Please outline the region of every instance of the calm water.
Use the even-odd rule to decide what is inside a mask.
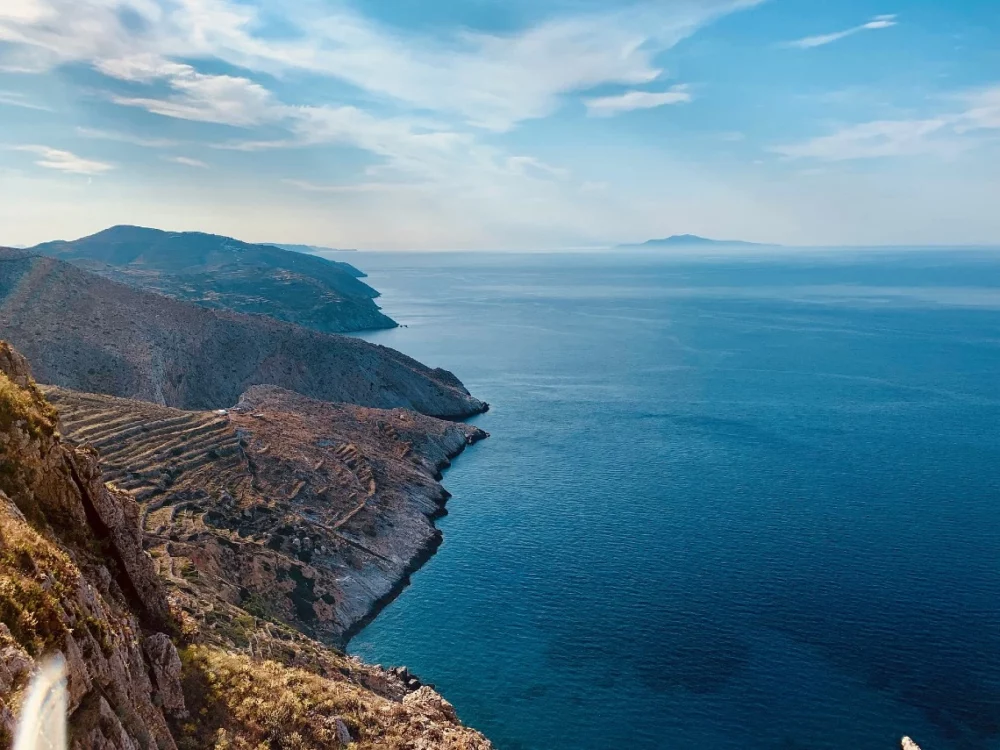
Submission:
[[[466,721],[487,733],[501,750],[593,748],[890,750],[908,732],[928,750],[1000,749],[1000,259],[972,255],[891,257],[863,260],[680,262],[640,256],[540,255],[359,254],[350,259],[370,272],[387,312],[409,327],[368,337],[455,372],[495,409],[477,420],[493,437],[465,454],[445,478],[454,497],[442,522],[445,544],[397,601],[351,643],[351,650],[371,661],[406,665],[442,690]]]

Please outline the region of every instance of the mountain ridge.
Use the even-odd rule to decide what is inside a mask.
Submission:
[[[380,294],[361,280],[366,274],[349,264],[283,248],[272,244],[255,244],[220,235],[200,232],[174,232],[130,225],[117,225],[77,240],[45,242],[27,249],[31,252],[61,259],[110,279],[206,307],[267,316],[329,333],[391,328],[397,325],[374,303]]]
[[[460,418],[484,411],[488,406],[472,397],[454,374],[426,366],[394,350],[350,337],[320,332],[267,317],[206,308],[116,282],[63,261],[22,250],[0,249],[0,330],[31,362],[40,381],[77,390],[139,399],[182,408],[228,408],[253,384],[275,384],[314,398],[380,408],[406,407],[435,417]]]

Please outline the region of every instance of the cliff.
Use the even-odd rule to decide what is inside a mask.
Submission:
[[[32,379],[24,358],[0,341],[0,734],[6,747],[25,684],[39,659],[52,652],[62,652],[68,665],[71,750],[183,750],[263,747],[306,750],[335,747],[488,750],[490,744],[481,735],[461,725],[449,703],[403,670],[390,672],[361,664],[295,630],[275,616],[258,616],[248,601],[229,602],[232,592],[223,584],[199,606],[192,606],[193,590],[183,588],[178,580],[199,579],[205,592],[212,592],[211,571],[199,568],[178,570],[179,576],[161,578],[152,557],[143,550],[142,514],[131,493],[105,482],[93,448],[69,445],[58,433],[57,414]],[[218,545],[239,547],[237,531]]]
[[[390,328],[397,325],[376,306],[377,292],[359,279],[365,275],[351,265],[293,251],[274,245],[245,243],[232,238],[196,232],[171,232],[132,226],[117,226],[78,240],[43,243],[30,251],[65,260],[105,277],[211,308],[263,315],[328,333]]]
[[[169,627],[169,609],[165,590],[142,544],[137,508],[130,496],[103,484],[94,451],[64,446],[56,431],[55,413],[34,385],[24,359],[0,342],[0,727],[9,742],[18,700],[37,659],[53,650],[66,656],[74,750],[102,747],[175,747],[164,711],[184,712],[178,654],[162,629]]]
[[[18,250],[0,249],[0,329],[8,340],[28,357],[40,381],[77,390],[139,399],[182,408],[223,408],[234,404],[245,390],[254,384],[274,384],[319,399],[382,408],[404,407],[435,416],[457,418],[484,411],[486,405],[472,397],[452,373],[427,367],[399,352],[352,338],[323,333],[264,317],[203,308],[108,280],[64,262]]]

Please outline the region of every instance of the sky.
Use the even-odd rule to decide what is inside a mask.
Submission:
[[[248,240],[381,249],[532,249],[600,246],[684,233],[751,241],[809,245],[1000,244],[1000,3],[993,0],[258,0],[1,0],[0,5],[0,243],[28,245],[51,239],[73,239],[121,223],[226,234]]]

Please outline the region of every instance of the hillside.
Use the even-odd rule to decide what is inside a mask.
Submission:
[[[427,558],[441,540],[432,520],[442,513],[447,494],[435,480],[442,465],[486,434],[472,426],[434,419],[402,410],[387,411],[315,401],[272,386],[252,387],[228,413],[182,411],[147,403],[45,387],[45,392],[60,413],[60,427],[71,441],[96,447],[108,479],[137,497],[147,541],[161,575],[174,584],[186,611],[196,619],[227,613],[235,603],[333,645],[341,642],[405,584],[408,574]],[[230,616],[220,618],[218,628],[227,630]]]
[[[365,275],[350,264],[326,260],[318,256],[284,249],[275,245],[245,243],[228,237],[194,232],[171,232],[132,226],[117,226],[78,240],[47,242],[30,249],[34,253],[62,259],[111,279],[210,308],[265,315],[323,332],[344,332],[395,327],[396,323],[382,313],[374,301],[379,293],[358,279]]]
[[[213,558],[173,557],[173,538],[152,542],[161,570],[165,556],[179,574],[162,578],[143,546],[139,507],[129,493],[105,482],[94,449],[69,445],[57,433],[57,415],[34,383],[24,358],[0,341],[0,582],[0,746],[9,746],[20,701],[30,675],[45,656],[61,651],[67,664],[70,750],[225,750],[268,747],[283,750],[325,750],[338,747],[410,749],[489,750],[490,742],[460,724],[450,703],[402,669],[388,671],[363,664],[317,642],[281,622],[279,614],[264,613],[219,582],[203,562]],[[238,530],[201,532],[211,549],[240,549],[242,537]],[[175,535],[183,537],[194,520],[180,513]],[[196,581],[195,593],[208,595],[192,605],[186,580]],[[292,560],[303,577],[291,579],[308,587],[308,567]],[[180,549],[195,551],[194,537],[176,542]],[[225,500],[217,498],[223,518],[227,513]],[[263,557],[259,568],[266,570],[270,560]]]
[[[436,417],[463,417],[485,410],[450,372],[429,368],[391,349],[347,337],[325,334],[261,316],[250,316],[192,305],[106,279],[64,262],[23,251],[0,249],[0,333],[29,358],[40,381],[77,390],[139,399],[181,408],[206,409],[230,407],[253,384],[273,384],[319,399],[383,408],[406,407]]]

